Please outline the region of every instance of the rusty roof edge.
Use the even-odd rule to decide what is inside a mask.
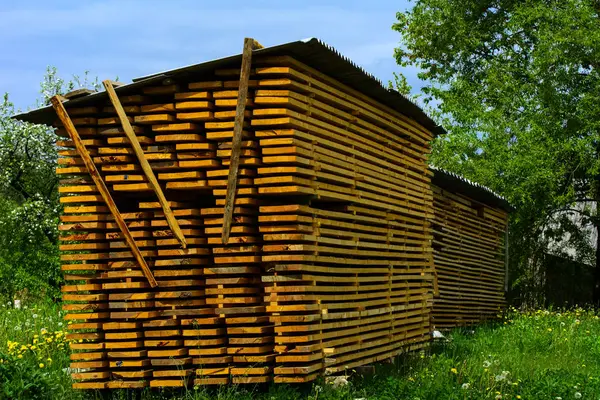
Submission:
[[[394,89],[387,86],[377,77],[366,70],[347,57],[342,54],[332,46],[317,38],[306,39],[306,43],[307,42],[314,40],[326,48],[351,65],[356,69],[360,71],[378,84],[382,88],[386,90],[394,95],[401,97],[405,102],[407,102],[419,110],[419,112],[428,118],[439,131],[432,133],[441,134],[445,134],[446,132],[442,126],[437,124],[431,115],[424,110],[417,104],[403,94]]]
[[[432,165],[428,167],[435,173],[431,182],[435,185],[444,186],[445,189],[450,191],[454,190],[459,193],[472,197],[473,199],[489,205],[495,205],[509,212],[515,211],[515,207],[504,197],[485,186],[457,174]]]
[[[359,91],[366,92],[373,99],[397,111],[405,114],[431,131],[434,135],[445,134],[444,128],[436,123],[430,115],[405,96],[393,89],[386,87],[383,82],[332,47],[319,39],[311,38],[302,40],[295,41],[255,50],[255,54],[275,54],[282,52],[289,51],[300,58],[299,61],[304,62],[308,65],[320,63],[322,68],[327,69],[329,61],[313,58],[320,51],[325,50],[337,58],[341,68],[345,64],[348,68],[345,72],[345,78],[336,68],[324,73]],[[241,60],[241,53],[230,56],[157,73],[133,79],[133,82],[116,88],[117,93],[125,93],[131,90],[163,79],[198,70],[207,70],[214,65],[222,65]],[[47,106],[14,115],[12,118],[35,123],[47,123],[48,118],[46,114],[52,110],[52,106]],[[102,98],[107,94],[104,91],[68,101],[64,105],[71,106],[91,102]],[[361,82],[352,81],[347,75],[358,72],[359,76],[353,76]],[[308,58],[313,57],[310,62],[306,62],[301,58]]]
[[[317,38],[312,37],[296,41],[263,48],[253,51],[257,55],[262,53],[267,54],[286,49],[296,45],[304,44],[306,45],[317,44],[327,50],[375,83],[382,89],[392,95],[401,98],[404,103],[411,106],[414,112],[422,114],[427,119],[429,123],[426,127],[436,135],[447,133],[444,128],[436,123],[432,116],[425,111],[418,105],[396,90],[388,87],[378,78],[374,75],[370,73],[350,59],[342,54],[332,46]],[[240,53],[235,55],[206,62],[194,64],[183,67],[133,79],[134,82],[143,79],[147,79],[159,75],[171,76],[190,71],[199,68],[204,67],[208,64],[215,62],[223,62],[229,59],[242,58]],[[330,74],[329,75],[339,80],[340,79]],[[379,100],[381,103],[385,104],[383,101]],[[347,83],[344,84],[351,86]]]

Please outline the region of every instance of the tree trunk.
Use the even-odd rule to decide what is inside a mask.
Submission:
[[[596,236],[596,245],[595,254],[596,256],[594,272],[594,279],[593,302],[594,306],[599,307],[600,305],[600,207],[600,202],[596,202],[596,216],[595,220]]]
[[[600,173],[595,176],[594,196],[596,209],[594,211],[595,218],[593,220],[596,231],[595,266],[593,276],[594,287],[593,290],[593,305],[596,307],[600,307]],[[595,145],[596,153],[596,160],[600,162],[600,142],[596,141]]]

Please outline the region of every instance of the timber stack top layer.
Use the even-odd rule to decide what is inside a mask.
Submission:
[[[416,106],[316,39],[263,48],[253,39],[245,39],[243,54],[141,78],[127,85],[104,81],[106,91],[97,93],[81,90],[52,98],[52,105],[14,117],[21,120],[56,127],[61,200],[64,207],[60,228],[62,269],[67,283],[61,290],[70,326],[74,386],[83,389],[166,387],[236,383],[307,382],[320,375],[386,359],[428,343],[434,291],[433,223],[439,209],[426,162],[432,137],[444,131]]]

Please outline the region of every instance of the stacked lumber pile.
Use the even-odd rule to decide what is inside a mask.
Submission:
[[[57,120],[61,203],[65,206],[60,226],[65,309],[70,322],[74,387],[84,389],[166,387],[236,383],[307,382],[324,373],[337,373],[424,346],[429,339],[434,280],[434,256],[431,245],[434,197],[426,161],[432,134],[415,121],[286,55],[253,59],[242,129],[242,141],[232,224],[226,245],[222,239],[241,68],[221,69],[152,86],[139,85],[137,91],[118,94],[123,109],[146,159],[166,197],[168,208],[159,199],[117,113],[119,109],[103,96],[84,106],[64,106],[157,285],[148,277],[88,169],[65,128]],[[486,210],[484,228],[465,205],[456,224],[474,221],[463,229],[449,223],[452,235],[463,233],[493,247],[490,224],[501,221],[496,213]],[[168,221],[171,211],[185,239],[185,247]],[[447,210],[438,192],[435,212]],[[437,235],[436,243],[455,243]],[[443,295],[455,296],[443,285]],[[476,224],[481,233],[470,234]]]
[[[428,172],[425,161],[431,135],[406,118],[370,102],[358,93],[291,59],[280,59],[277,66],[257,69],[258,87],[251,124],[262,148],[262,162],[255,183],[262,198],[274,198],[260,207],[259,225],[264,241],[262,256],[270,320],[275,326],[275,382],[302,382],[314,379],[324,368],[329,374],[390,357],[411,347],[417,348],[428,338],[432,280],[431,234],[428,220],[432,199]]]
[[[432,185],[434,195],[433,242],[435,268],[437,276],[438,291],[432,312],[432,324],[437,329],[445,329],[476,324],[489,319],[495,319],[505,306],[505,236],[507,224],[507,213],[503,210],[480,203],[464,195],[450,192]]]

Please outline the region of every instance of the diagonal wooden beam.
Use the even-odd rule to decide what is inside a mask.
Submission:
[[[168,224],[171,230],[184,249],[187,247],[187,243],[175,217],[150,165],[147,160],[144,153],[117,95],[114,89],[113,84],[110,80],[104,80],[103,84],[116,111],[124,131],[133,149],[145,175],[157,197],[165,215]]]
[[[253,38],[245,38],[244,43],[237,102],[232,143],[232,150],[230,162],[223,222],[222,243],[227,244],[229,239],[237,186],[237,180],[242,142],[242,131],[244,120],[244,115],[247,98],[252,56],[252,51],[264,47]]]
[[[156,287],[158,284],[133,238],[105,184],[91,158],[63,104],[60,96],[55,96],[50,99],[54,109],[73,142],[85,165],[89,173],[96,185],[102,197],[107,205],[133,254],[140,266],[151,287]]]

